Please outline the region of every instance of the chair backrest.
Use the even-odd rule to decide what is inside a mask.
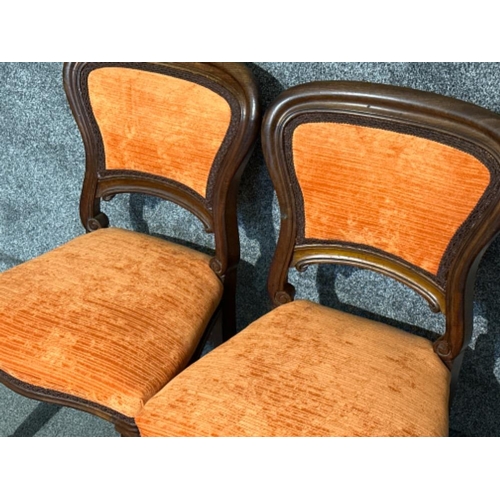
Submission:
[[[257,86],[250,71],[243,64],[229,63],[65,63],[64,68],[64,84],[69,103],[82,135],[86,153],[86,170],[80,205],[81,220],[88,232],[108,225],[108,219],[100,210],[100,199],[110,197],[118,193],[135,192],[153,195],[172,201],[193,213],[215,237],[215,256],[211,262],[212,269],[221,276],[239,261],[239,248],[236,212],[236,199],[241,173],[253,147],[260,124]]]
[[[481,256],[500,228],[500,116],[472,104],[430,93],[385,85],[355,82],[315,82],[286,90],[271,106],[263,120],[262,137],[265,158],[276,190],[281,212],[281,230],[268,281],[268,289],[274,306],[293,300],[294,291],[288,280],[288,269],[294,266],[301,271],[310,264],[331,263],[349,264],[377,271],[403,282],[425,297],[433,310],[446,314],[446,332],[435,344],[435,351],[449,367],[471,336],[473,287],[477,267]]]

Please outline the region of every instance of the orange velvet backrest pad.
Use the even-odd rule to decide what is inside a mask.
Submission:
[[[108,67],[94,70],[89,74],[88,85],[90,102],[103,138],[107,169],[122,169],[140,171],[165,177],[186,185],[205,198],[207,181],[212,165],[230,124],[231,112],[228,102],[220,95],[202,85],[171,76],[128,68]]]
[[[489,184],[490,174],[487,168],[472,155],[443,144],[422,138],[386,130],[347,124],[322,122],[301,124],[295,129],[292,141],[294,166],[304,199],[305,221],[305,238],[325,240],[337,240],[371,246],[397,256],[436,275],[441,259],[452,237],[471,212]]]

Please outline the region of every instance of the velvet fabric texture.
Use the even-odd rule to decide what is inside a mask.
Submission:
[[[90,101],[103,139],[107,169],[122,169],[140,171],[168,178],[186,185],[205,198],[208,177],[217,153],[223,141],[231,120],[231,111],[228,102],[217,93],[201,85],[170,76],[127,68],[111,67],[96,69],[89,74],[88,83]]]
[[[142,436],[446,436],[448,432],[449,371],[434,352],[430,341],[383,324],[341,312],[307,301],[296,301],[279,307],[256,321],[226,343],[211,352],[177,376],[146,404],[144,410],[135,418]]]
[[[298,126],[293,135],[293,160],[304,201],[306,238],[343,241],[371,246],[395,255],[418,267],[436,275],[443,255],[452,237],[474,208],[489,184],[490,176],[488,169],[477,159],[469,154],[446,145],[422,138],[384,130],[339,123],[306,123]]]
[[[78,237],[54,250],[0,274],[0,369],[19,380],[42,388],[61,392],[105,406],[130,417],[138,413],[146,401],[186,366],[222,296],[222,284],[209,267],[209,257],[196,251],[153,237],[121,229],[106,228]]]

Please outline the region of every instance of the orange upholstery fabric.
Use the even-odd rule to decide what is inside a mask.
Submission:
[[[430,341],[382,324],[337,311],[306,301],[296,301],[277,308],[182,372],[148,402],[136,420],[142,436],[447,436],[448,424],[449,372],[434,352]]]
[[[441,259],[450,240],[475,206],[488,185],[490,177],[488,169],[474,157],[464,152],[430,140],[385,130],[338,123],[310,123],[297,126],[293,136],[293,159],[299,183],[303,193],[305,212],[305,238],[340,240],[372,246],[396,255],[436,275]]]
[[[90,73],[88,81],[90,101],[103,138],[107,169],[128,169],[141,171],[169,178],[188,186],[201,195],[205,196],[209,172],[230,124],[231,113],[228,101],[213,91],[195,83],[164,75],[133,69],[112,67],[96,69]]]
[[[186,365],[221,298],[223,286],[208,266],[208,257],[203,254],[153,237],[124,230],[108,228],[81,236],[52,251],[0,274],[0,369],[21,381],[95,402],[129,416],[137,414],[145,402]]]

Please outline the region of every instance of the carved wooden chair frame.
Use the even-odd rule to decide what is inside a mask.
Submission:
[[[434,312],[443,312],[446,317],[446,331],[434,344],[435,352],[452,372],[451,390],[453,395],[464,351],[472,335],[472,311],[474,284],[478,265],[486,249],[500,230],[500,116],[483,108],[451,98],[425,92],[392,86],[357,82],[315,82],[295,87],[284,92],[267,112],[263,120],[262,135],[264,154],[279,200],[281,216],[281,229],[268,280],[268,289],[274,308],[293,299],[295,290],[288,280],[288,272],[291,267],[303,272],[309,265],[328,263],[351,265],[376,271],[395,279],[410,287],[425,298]],[[291,147],[291,138],[297,125],[316,121],[344,123],[395,131],[432,140],[469,153],[486,166],[490,172],[490,183],[475,208],[453,237],[441,261],[437,275],[432,274],[399,258],[372,247],[340,241],[306,239],[304,235],[304,205],[301,191],[294,169]]]
[[[206,231],[214,234],[215,254],[209,265],[224,285],[223,297],[208,326],[191,360],[196,360],[201,354],[204,343],[215,327],[222,329],[222,339],[226,340],[235,334],[235,301],[236,269],[240,256],[240,250],[237,221],[237,196],[240,178],[253,149],[260,125],[260,111],[257,88],[254,77],[246,67],[237,63],[115,63],[73,62],[64,64],[63,73],[64,86],[69,103],[83,139],[86,156],[85,173],[80,202],[80,218],[87,232],[95,231],[108,226],[109,219],[101,210],[101,199],[108,200],[118,193],[139,193],[156,196],[175,203],[193,213],[202,223]],[[205,198],[189,187],[176,181],[147,173],[133,170],[107,170],[102,138],[90,104],[87,79],[91,71],[103,67],[119,67],[135,69],[177,77],[205,86],[223,97],[229,104],[231,111],[230,125],[210,171]],[[54,391],[47,390],[24,383],[5,373],[0,373],[1,381],[8,387],[24,396],[43,401],[60,404],[88,412],[114,423],[117,430],[123,435],[138,435],[133,419],[97,404]]]

